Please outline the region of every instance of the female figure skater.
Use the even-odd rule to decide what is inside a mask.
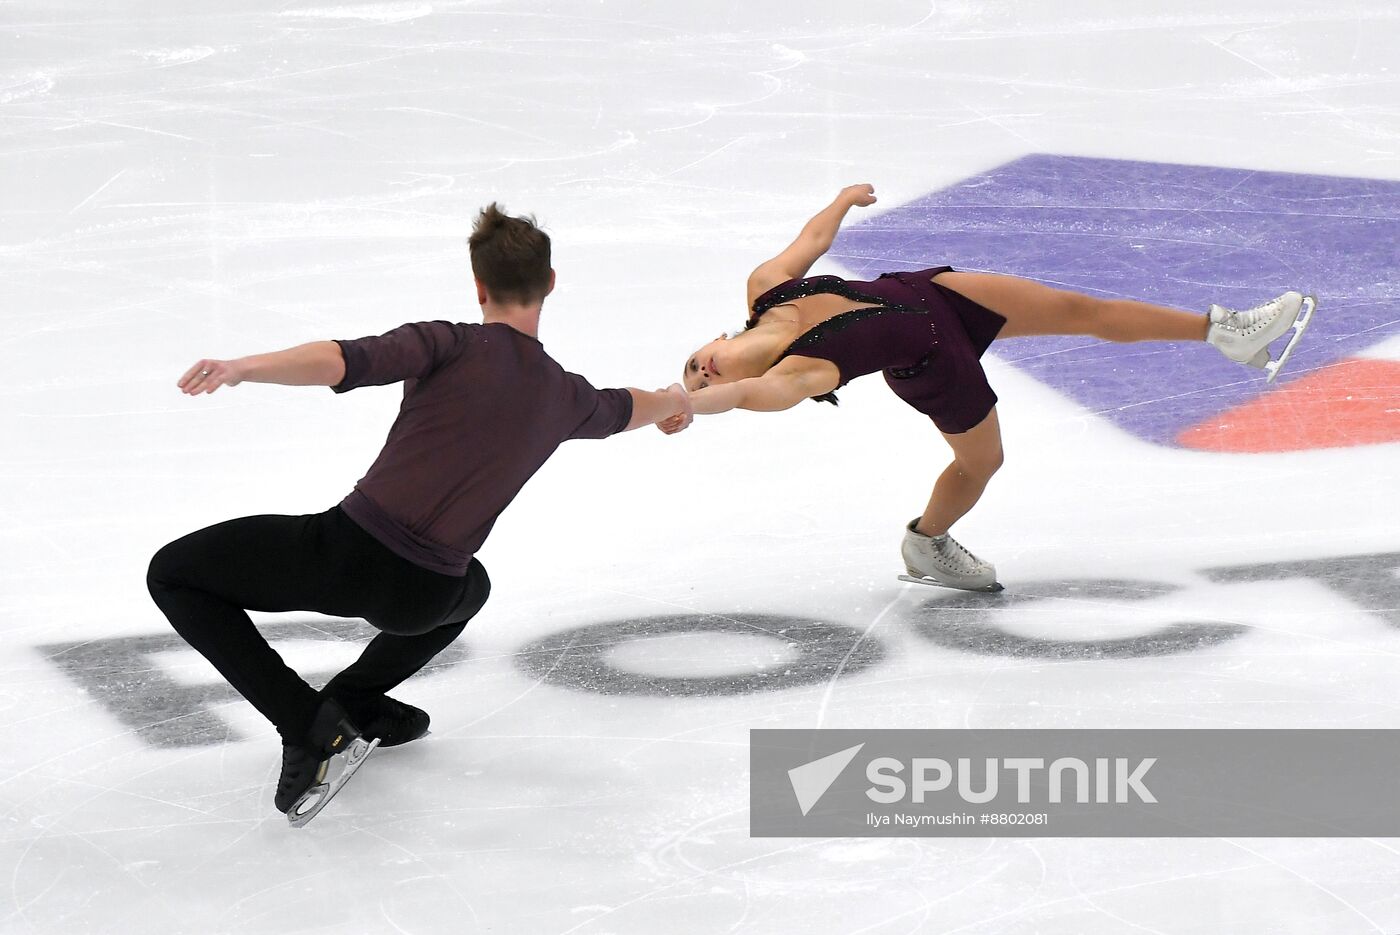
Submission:
[[[848,209],[875,203],[873,186],[864,184],[845,187],[832,204],[808,221],[793,244],[750,274],[747,293],[751,316],[742,332],[706,343],[686,360],[683,378],[697,416],[736,409],[783,411],[808,398],[836,403],[833,391],[858,376],[879,370],[898,397],[931,419],[952,449],[953,460],[937,479],[924,512],[906,525],[901,554],[912,580],[966,590],[1000,590],[993,565],[972,554],[949,535],[950,528],[973,507],[1004,460],[994,394],[979,361],[994,339],[1038,335],[1088,335],[1115,342],[1206,340],[1232,360],[1268,370],[1271,382],[1309,321],[1316,300],[1292,291],[1248,311],[1233,311],[1213,304],[1205,315],[1134,301],[1097,298],[1006,275],[954,271],[950,266],[883,274],[874,281],[847,281],[831,275],[803,278],[812,264],[828,250]],[[1277,362],[1271,360],[1266,347],[1292,327],[1297,331]],[[660,423],[664,432],[679,430],[682,419]]]
[[[605,437],[668,419],[682,429],[691,411],[684,390],[595,389],[584,377],[566,371],[548,355],[537,337],[542,304],[554,285],[549,237],[529,219],[506,216],[494,203],[480,213],[468,244],[484,323],[413,322],[376,337],[316,342],[283,351],[232,360],[200,360],[177,384],[189,396],[249,382],[328,387],[337,392],[404,381],[404,401],[380,455],[351,493],[329,511],[303,516],[258,516],[235,519],[189,534],[161,548],[150,564],[147,588],[174,628],[276,727],[283,740],[283,765],[274,803],[297,826],[313,818],[377,742],[388,747],[421,737],[430,725],[427,713],[386,695],[454,640],[488,599],[490,580],[475,555],[504,508],[565,439]],[[306,610],[365,619],[380,630],[357,661],[317,692],[286,664],[255,628],[246,611]],[[346,767],[331,785],[324,782],[329,760],[345,753]]]

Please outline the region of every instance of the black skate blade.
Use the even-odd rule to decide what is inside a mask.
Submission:
[[[991,585],[981,588],[970,589],[956,588],[932,578],[918,577],[907,575],[899,575],[898,580],[942,589],[978,593],[996,593],[1004,590],[1004,586],[1000,582],[995,582]]]
[[[343,753],[336,755],[344,758],[343,767],[331,781],[318,783],[305,791],[286,813],[289,824],[294,828],[304,827],[322,810],[358,770],[370,753],[379,745],[379,740],[366,741],[361,737],[356,737]]]

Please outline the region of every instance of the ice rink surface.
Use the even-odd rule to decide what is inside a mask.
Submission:
[[[1400,10],[1385,2],[653,3],[319,2],[100,3],[0,2],[0,628],[0,931],[7,933],[865,933],[1247,935],[1400,933],[1400,847],[1394,839],[758,839],[748,835],[748,729],[777,727],[1396,728],[1400,664],[1400,220]],[[277,735],[172,634],[143,587],[148,557],[177,535],[236,515],[325,510],[348,491],[376,453],[400,398],[395,387],[351,393],[249,385],[190,400],[174,384],[191,362],[381,332],[411,319],[478,320],[464,242],[475,210],[490,200],[537,215],[554,238],[559,287],[546,304],[541,338],[557,359],[600,385],[665,386],[690,349],[744,320],[744,279],[847,183],[871,181],[881,196],[815,271],[854,274],[945,263],[1183,305],[1262,300],[1293,286],[1319,293],[1318,322],[1277,388],[1246,368],[1198,369],[1210,348],[996,345],[989,359],[1009,459],[958,537],[997,565],[1007,592],[982,603],[898,582],[901,526],[921,509],[947,448],[873,376],[846,387],[840,405],[704,419],[675,439],[648,431],[565,446],[506,512],[481,555],[496,589],[457,647],[397,693],[434,714],[425,741],[378,753],[310,828],[292,832],[271,804]],[[364,624],[296,614],[265,618],[288,659],[317,683],[354,657]]]

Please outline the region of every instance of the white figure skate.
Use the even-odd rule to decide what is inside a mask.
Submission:
[[[917,518],[907,525],[901,551],[908,574],[899,576],[899,580],[926,585],[939,586],[963,590],[994,592],[1003,590],[1003,586],[997,582],[994,566],[972,554],[949,535],[931,537],[914,531]]]
[[[1235,311],[1215,304],[1210,307],[1207,340],[1234,361],[1265,370],[1268,375],[1267,382],[1273,382],[1295,348],[1310,321],[1316,306],[1316,297],[1290,291],[1266,303],[1244,311]],[[1269,356],[1268,345],[1291,329],[1295,332],[1276,361]]]

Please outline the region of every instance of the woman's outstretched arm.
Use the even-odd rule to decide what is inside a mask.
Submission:
[[[694,415],[723,413],[735,409],[758,411],[781,411],[791,408],[805,399],[831,392],[839,383],[839,370],[830,361],[802,358],[788,358],[760,377],[748,378],[730,383],[714,384],[697,390],[690,394]],[[657,424],[663,431],[670,433],[671,419]]]
[[[750,276],[748,282],[748,300],[750,304],[763,292],[784,281],[804,276],[810,268],[831,246],[845,216],[851,207],[872,205],[877,200],[872,186],[867,183],[845,187],[832,203],[807,222],[798,236],[783,252],[757,267]]]
[[[188,395],[215,392],[220,386],[235,386],[244,381],[299,386],[335,386],[345,378],[345,362],[340,345],[334,341],[320,341],[301,345],[290,349],[231,360],[202,359],[192,366],[178,382],[179,389]]]

